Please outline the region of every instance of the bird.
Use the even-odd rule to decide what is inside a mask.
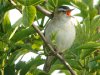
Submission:
[[[73,9],[72,9],[67,6],[63,5],[61,6],[60,6],[57,8],[56,9],[54,12],[54,16],[47,24],[44,30],[45,37],[48,43],[56,50],[58,50],[55,52],[62,53],[63,53],[72,46],[75,39],[76,32],[75,27],[75,26],[72,19],[73,17],[72,18],[71,13]],[[51,53],[49,56],[48,54],[44,65],[43,71],[44,70],[45,72],[49,72],[53,61],[55,58],[55,56]]]

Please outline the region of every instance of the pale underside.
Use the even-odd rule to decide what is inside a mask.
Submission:
[[[62,52],[68,49],[71,47],[74,41],[75,38],[75,27],[74,24],[72,23],[72,19],[71,19],[72,17],[68,17],[66,15],[62,15],[62,14],[57,17],[54,17],[47,25],[46,29],[45,29],[45,36],[47,40],[50,44],[54,45],[56,49],[57,48],[59,51],[58,52]],[[52,39],[52,35],[56,37],[53,37],[53,39]],[[62,15],[62,17],[59,17],[60,16]]]

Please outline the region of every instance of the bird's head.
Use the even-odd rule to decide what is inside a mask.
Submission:
[[[65,5],[58,7],[55,12],[56,15],[62,15],[71,16],[71,11],[74,9],[71,9],[67,6],[63,6]]]

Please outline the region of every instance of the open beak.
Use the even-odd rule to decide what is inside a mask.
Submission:
[[[66,14],[67,16],[71,16],[71,11],[75,9],[68,9],[67,11],[66,9]]]

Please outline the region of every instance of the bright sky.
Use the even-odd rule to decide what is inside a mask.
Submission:
[[[12,11],[11,9],[9,13],[11,22],[12,26],[18,19],[22,17],[21,13],[17,10],[16,9],[12,9]],[[25,55],[24,56],[22,59],[22,61],[26,61],[27,62],[28,61],[32,58],[36,58],[34,57],[39,56],[37,54],[30,52]],[[51,74],[54,75],[66,75],[63,73],[59,73],[61,74],[57,73],[60,71],[58,70],[56,71],[55,71]],[[73,12],[72,11],[72,15],[77,14],[75,13],[80,13],[80,10],[79,10],[75,8]],[[75,17],[78,21],[82,21],[82,18],[80,17]],[[94,5],[96,5],[98,0],[94,0]],[[16,63],[20,60],[22,56],[20,56],[16,62],[14,63]],[[38,68],[42,69],[43,67],[43,65],[39,66]],[[43,57],[45,58],[44,55]],[[76,21],[75,20],[75,22],[76,22]],[[31,56],[30,57],[30,55],[31,55]],[[26,60],[26,59],[27,59],[28,60]]]

